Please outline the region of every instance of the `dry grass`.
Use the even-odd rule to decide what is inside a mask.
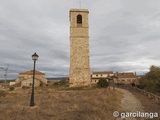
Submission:
[[[115,91],[107,89],[99,89],[85,90],[81,90],[75,91],[77,90],[63,91],[58,91],[57,92],[55,88],[47,87],[41,87],[35,89],[35,107],[29,107],[31,91],[31,89],[24,89],[26,90],[21,89],[7,92],[8,93],[4,93],[1,90],[0,95],[0,119],[3,120],[57,120],[112,120],[116,119],[112,116],[114,110],[120,111],[120,105],[119,105],[122,94],[115,90]],[[2,96],[1,93],[3,93],[4,94]]]

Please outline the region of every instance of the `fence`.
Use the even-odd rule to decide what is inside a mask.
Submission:
[[[147,96],[151,99],[156,100],[154,101],[160,102],[160,96],[154,94],[146,91],[142,89],[136,88],[138,87],[133,87],[129,85],[120,85],[115,87],[119,87],[125,89],[129,89],[140,92],[141,93],[146,96]]]

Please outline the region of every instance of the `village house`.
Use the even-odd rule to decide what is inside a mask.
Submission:
[[[113,82],[116,84],[132,84],[133,83],[138,84],[136,73],[135,71],[135,73],[131,72],[129,72],[117,73],[119,72],[115,73],[115,77],[117,77],[117,79]]]
[[[102,72],[93,72],[91,76],[91,84],[98,84],[96,83],[100,80],[98,79],[104,78],[109,82],[111,83],[109,84],[131,84],[133,83],[138,84],[138,80],[136,74],[137,73],[129,72],[117,73],[119,72],[113,73],[113,71],[104,71]]]
[[[19,73],[19,77],[15,80],[15,84],[19,84],[21,87],[25,86],[30,87],[32,85],[33,77],[33,70],[28,70],[30,71],[27,71]],[[39,86],[45,84],[47,84],[47,80],[44,76],[45,74],[39,71],[35,70],[35,73],[34,86]]]
[[[91,84],[96,84],[99,80],[100,78],[104,78],[108,81],[110,81],[108,80],[114,76],[114,75],[113,71],[105,71],[101,72],[93,72],[91,76]]]

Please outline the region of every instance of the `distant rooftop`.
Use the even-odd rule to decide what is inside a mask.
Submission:
[[[101,72],[94,72],[91,74],[113,74],[113,71],[103,71]]]
[[[58,77],[56,78],[45,78],[48,80],[60,80],[65,79],[69,79],[69,77]]]
[[[30,70],[26,71],[19,73],[21,75],[33,75],[33,70]],[[38,75],[45,75],[45,74],[39,71],[35,70],[35,74]]]

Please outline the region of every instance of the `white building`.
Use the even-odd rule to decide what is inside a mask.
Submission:
[[[101,78],[105,78],[107,81],[109,76],[110,77],[114,76],[114,75],[113,71],[104,71],[102,72],[93,72],[91,78],[91,82],[92,84],[96,84],[99,80]]]

